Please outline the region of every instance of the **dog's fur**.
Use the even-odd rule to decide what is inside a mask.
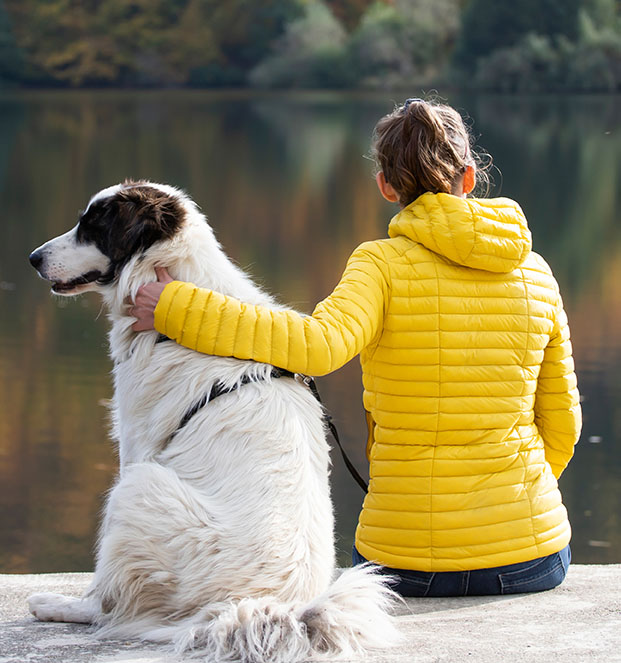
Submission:
[[[37,619],[94,623],[106,635],[174,642],[180,650],[196,652],[209,661],[292,663],[320,654],[329,658],[391,643],[397,637],[387,610],[392,596],[381,577],[363,566],[346,571],[334,581],[333,519],[328,480],[329,460],[321,407],[301,381],[290,377],[272,378],[270,365],[202,355],[170,342],[157,343],[157,332],[133,333],[126,303],[144,283],[154,280],[154,266],[166,266],[174,278],[193,282],[252,303],[276,306],[222,251],[204,217],[188,196],[173,187],[145,182],[127,182],[101,191],[91,199],[76,227],[32,252],[31,261],[57,294],[72,295],[89,290],[100,292],[108,308],[111,325],[109,339],[114,368],[113,430],[120,456],[120,475],[108,498],[99,540],[93,585],[81,600],[43,593],[30,597],[30,609]],[[216,384],[241,387],[208,403],[175,434],[184,414]],[[244,375],[257,379],[242,386]]]

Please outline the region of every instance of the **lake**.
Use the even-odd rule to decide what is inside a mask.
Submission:
[[[0,245],[0,408],[0,572],[91,571],[92,551],[102,501],[115,476],[117,461],[107,435],[106,401],[111,393],[106,345],[107,322],[98,297],[91,293],[72,300],[53,297],[26,260],[31,250],[72,226],[94,191],[131,177],[175,184],[189,192],[209,218],[228,254],[282,301],[307,313],[332,290],[352,249],[362,241],[383,236],[395,208],[381,200],[374,183],[371,162],[365,159],[374,122],[410,93],[354,94],[321,93],[271,94],[188,91],[141,92],[0,93],[0,207],[5,239]],[[573,527],[573,560],[582,563],[621,563],[621,195],[621,99],[617,96],[473,96],[447,93],[448,102],[470,115],[479,144],[495,157],[494,193],[518,199],[530,222],[536,250],[550,263],[560,284],[570,322],[584,413],[584,433],[560,485]],[[366,432],[361,401],[360,369],[356,359],[338,373],[319,380],[319,388],[355,464],[364,472]],[[346,472],[338,453],[333,453],[333,489],[341,563],[347,562],[363,493]]]

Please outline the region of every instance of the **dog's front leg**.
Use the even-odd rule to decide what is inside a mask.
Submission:
[[[52,593],[38,593],[31,595],[28,599],[30,612],[40,621],[71,622],[89,624],[97,622],[101,612],[101,605],[98,599],[87,594],[82,598],[69,597],[64,595]]]

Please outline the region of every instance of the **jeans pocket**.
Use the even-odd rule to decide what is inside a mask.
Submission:
[[[554,588],[562,582],[566,574],[566,569],[560,554],[556,553],[536,560],[531,563],[526,563],[524,567],[513,571],[498,574],[501,587],[501,594],[510,594],[542,591]]]

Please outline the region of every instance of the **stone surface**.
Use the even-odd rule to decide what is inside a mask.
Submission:
[[[469,661],[480,663],[546,663],[550,661],[566,663],[621,662],[621,565],[596,566],[572,565],[564,583],[557,589],[545,593],[504,597],[480,597],[440,599],[410,599],[399,611],[398,621],[406,640],[398,648],[376,652],[363,659],[357,658],[355,663],[463,663]],[[0,575],[0,663],[178,663],[183,659],[154,644],[125,641],[98,640],[88,626],[36,622],[28,613],[26,599],[29,594],[42,591],[58,592],[79,596],[89,584],[91,574],[44,574],[40,575]]]

